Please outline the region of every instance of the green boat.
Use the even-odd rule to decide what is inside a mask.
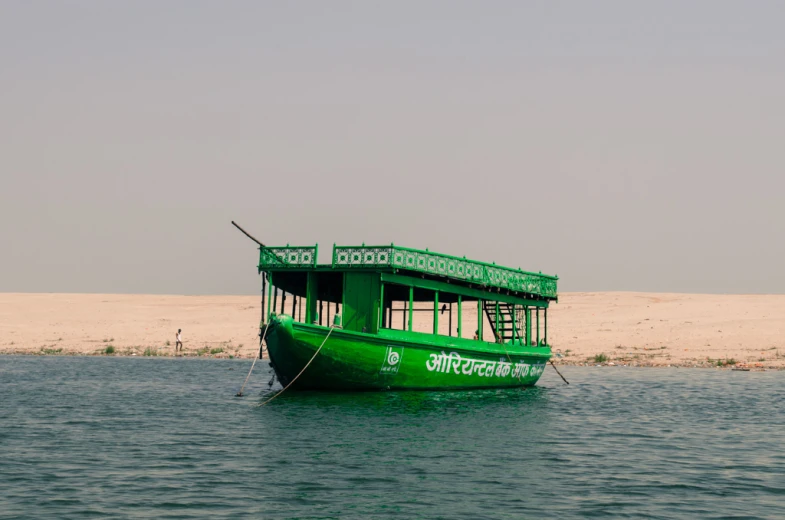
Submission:
[[[299,390],[337,390],[472,389],[534,386],[552,355],[547,338],[547,311],[550,302],[557,301],[557,277],[390,244],[383,246],[333,246],[331,264],[317,264],[318,247],[270,247],[260,244],[258,270],[262,276],[262,321],[260,333],[266,345],[270,362],[281,384]]]

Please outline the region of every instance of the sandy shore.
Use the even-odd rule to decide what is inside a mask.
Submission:
[[[608,292],[604,293],[563,293],[549,312],[549,339],[556,355],[553,361],[564,364],[607,364],[635,366],[726,366],[730,363],[745,364],[753,368],[785,368],[785,295],[706,295]],[[57,354],[104,355],[111,345],[115,355],[174,355],[175,330],[182,327],[186,356],[253,357],[258,350],[259,298],[254,296],[192,296],[1,293],[0,298],[0,354]],[[465,309],[464,322],[471,324],[477,310]]]

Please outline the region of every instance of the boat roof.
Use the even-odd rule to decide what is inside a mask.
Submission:
[[[301,270],[338,271],[367,271],[410,272],[442,278],[465,284],[478,285],[490,290],[525,293],[551,300],[557,299],[557,276],[525,271],[484,262],[434,252],[403,247],[392,244],[379,246],[333,246],[332,264],[317,264],[318,244],[314,246],[286,246],[278,247],[260,246],[259,272]]]

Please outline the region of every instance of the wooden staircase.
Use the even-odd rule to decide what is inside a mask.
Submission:
[[[525,339],[525,312],[523,306],[508,303],[484,301],[484,309],[494,335],[496,342],[502,342],[523,343]]]

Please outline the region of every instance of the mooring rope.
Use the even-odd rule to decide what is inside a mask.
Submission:
[[[260,345],[259,356],[255,357],[251,367],[247,376],[242,386],[240,391],[235,395],[240,398],[243,394],[243,390],[248,380],[255,365],[256,359],[261,359],[262,353],[262,344],[266,336],[266,333],[269,327],[269,320],[264,329],[262,336],[260,340]]]
[[[566,384],[570,384],[558,370],[552,360],[549,359],[549,361],[551,365],[556,371],[557,373],[562,379]]]
[[[286,386],[279,392],[269,399],[265,401],[258,406],[264,406],[283,393],[293,384],[308,367],[311,363],[316,357],[319,353],[329,337],[335,326],[331,326],[329,331],[322,343],[312,357],[299,373]]]

